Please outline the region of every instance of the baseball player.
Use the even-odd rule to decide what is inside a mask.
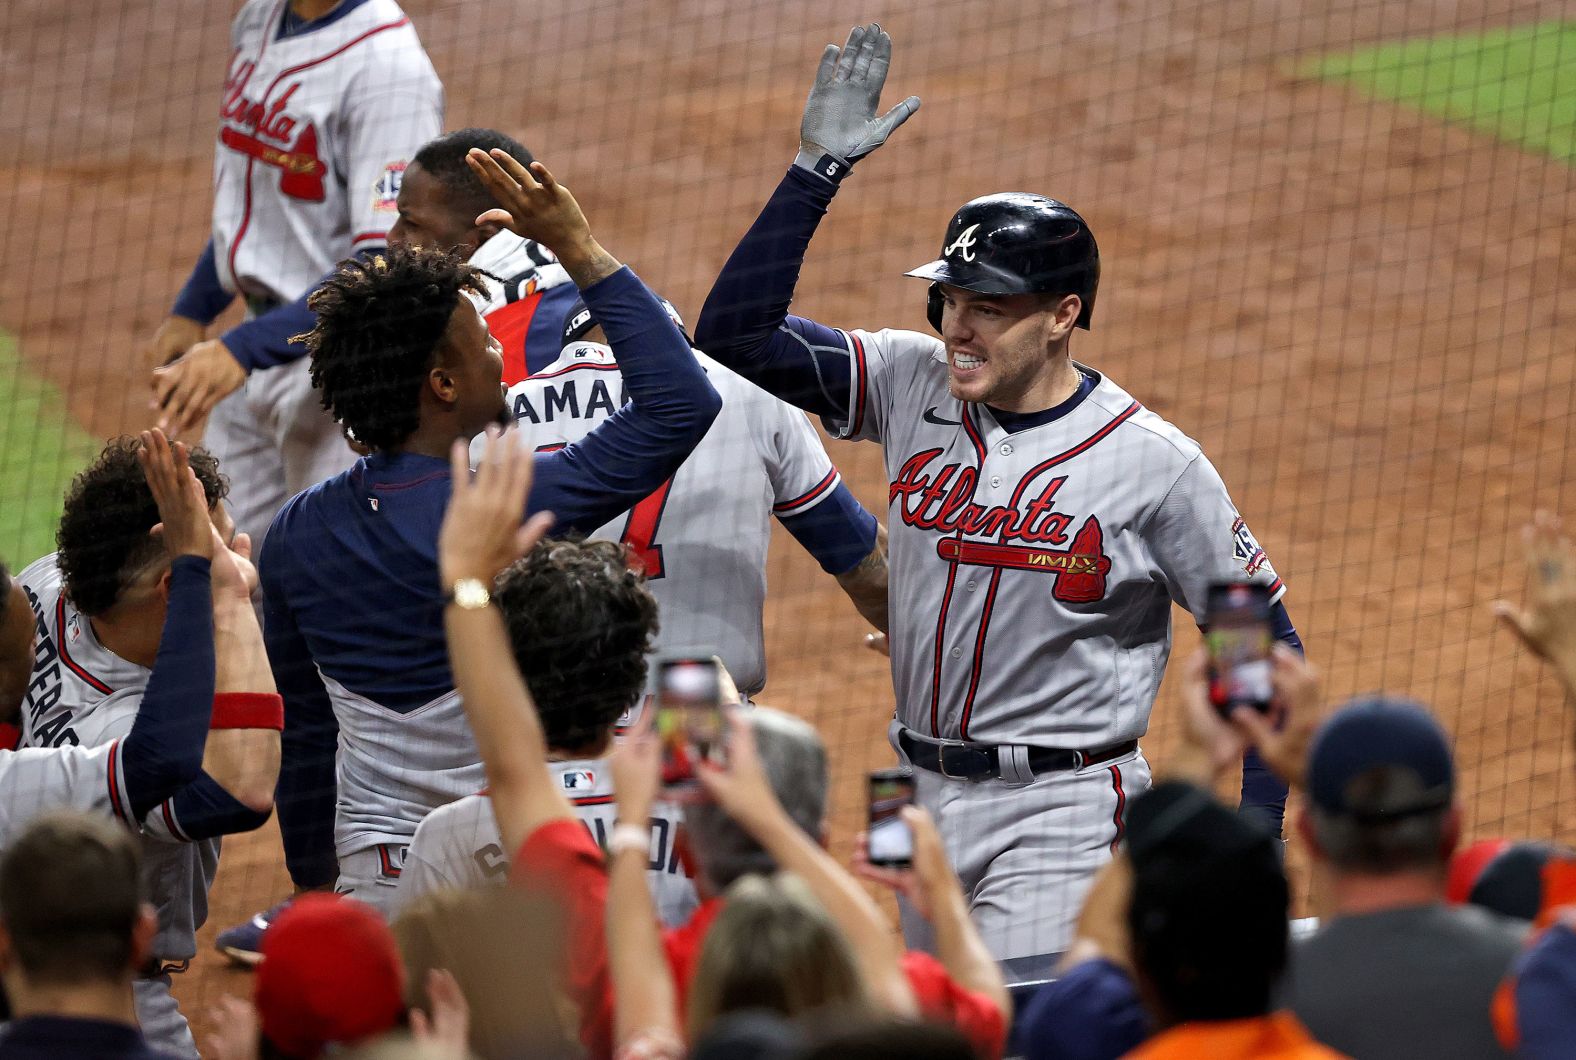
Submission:
[[[338,420],[373,452],[351,469],[300,494],[281,510],[264,545],[265,633],[289,717],[278,801],[287,862],[298,887],[331,886],[386,909],[415,826],[434,808],[483,788],[482,768],[452,684],[442,626],[443,592],[435,570],[437,534],[450,490],[448,450],[456,439],[468,440],[505,417],[500,352],[469,298],[481,284],[478,272],[453,256],[419,247],[393,246],[371,263],[349,261],[312,299],[319,321],[311,337],[313,378]],[[531,508],[552,511],[561,529],[592,531],[665,482],[709,428],[720,402],[681,335],[640,280],[596,243],[573,197],[537,162],[530,171],[500,152],[471,155],[507,211],[495,211],[497,221],[550,247],[605,325],[626,375],[631,406],[573,445],[541,456]]]
[[[776,395],[818,414],[838,436],[882,443],[889,480],[892,586],[891,662],[897,701],[892,742],[916,769],[919,798],[936,817],[983,934],[998,959],[1019,959],[1012,975],[1037,974],[1034,957],[1062,950],[1090,877],[1120,840],[1125,801],[1149,783],[1149,768],[1138,749],[1169,652],[1170,605],[1177,602],[1202,619],[1206,588],[1214,581],[1253,581],[1270,587],[1277,602],[1284,588],[1198,445],[1101,374],[1069,357],[1070,334],[1091,322],[1100,269],[1094,237],[1080,216],[1060,202],[1031,194],[995,194],[966,203],[949,223],[941,257],[909,274],[931,282],[927,316],[942,338],[904,331],[836,330],[787,313],[805,249],[842,178],[919,107],[912,96],[879,118],[876,111],[890,56],[890,38],[874,25],[853,30],[845,47],[828,46],[806,105],[796,161],[715,282],[695,335],[710,355]],[[1281,633],[1295,640],[1283,608],[1276,605]]]
[[[625,547],[614,542],[549,540],[539,545],[497,578],[493,595],[507,626],[515,660],[532,691],[544,730],[551,774],[588,830],[604,849],[616,821],[610,762],[615,725],[639,699],[658,624],[658,603],[647,580],[630,568]],[[419,824],[407,853],[396,895],[398,907],[429,891],[445,887],[470,888],[506,883],[512,851],[505,850],[488,795],[478,793],[436,809]],[[676,839],[681,818],[676,806],[658,803],[654,808],[648,879],[660,914],[668,924],[683,922],[697,904],[695,888],[680,859]]]
[[[232,25],[232,49],[220,104],[211,238],[148,352],[161,428],[192,433],[208,416],[205,441],[236,483],[231,503],[238,527],[259,542],[275,512],[295,492],[347,468],[356,457],[312,393],[303,346],[289,340],[313,327],[305,298],[338,259],[381,249],[394,218],[401,177],[416,149],[442,129],[443,89],[410,21],[394,0],[247,0]],[[246,300],[247,319],[218,338],[206,339],[206,328],[238,294]]]
[[[591,536],[622,541],[646,574],[663,616],[659,647],[716,653],[746,698],[760,692],[766,680],[762,611],[766,593],[765,566],[773,516],[835,577],[869,621],[885,630],[887,586],[884,533],[847,488],[805,416],[697,351],[695,355],[722,399],[722,411],[690,458],[667,483]],[[515,428],[532,449],[546,452],[580,440],[623,406],[624,381],[602,331],[582,302],[575,304],[565,325],[562,355],[549,367],[511,388],[507,400]],[[677,328],[685,325],[670,303],[663,303]]]
[[[561,333],[572,306],[578,302],[578,291],[550,251],[535,241],[522,238],[493,220],[481,219],[494,205],[493,197],[465,160],[470,150],[501,150],[528,166],[535,157],[513,137],[493,129],[468,128],[445,134],[423,145],[403,174],[397,201],[398,217],[389,231],[389,243],[405,243],[452,251],[484,273],[484,294],[477,306],[504,355],[503,382],[508,387],[551,364],[559,355]]]
[[[15,581],[32,613],[33,665],[20,707],[24,749],[0,755],[0,788],[13,782],[23,789],[0,791],[0,845],[38,811],[61,806],[109,812],[144,835],[144,875],[159,920],[151,960],[134,985],[139,1021],[150,1041],[168,1053],[197,1056],[186,1021],[170,991],[171,979],[196,953],[195,934],[207,915],[207,894],[217,868],[219,835],[256,828],[270,815],[283,711],[274,688],[250,594],[256,579],[244,557],[249,542],[238,538],[239,555],[227,549],[212,518],[222,512],[222,485],[211,458],[200,452],[179,456],[158,436],[149,434],[138,444],[116,441],[72,484],[59,536],[62,549],[22,570]]]

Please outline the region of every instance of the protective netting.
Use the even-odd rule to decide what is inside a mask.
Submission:
[[[1576,227],[1576,28],[1564,3],[1181,2],[1050,4],[1024,0],[853,5],[825,0],[526,3],[406,3],[447,90],[446,127],[494,126],[520,137],[575,191],[601,240],[693,320],[718,268],[792,158],[803,99],[820,50],[858,19],[879,19],[896,40],[887,104],[914,92],[924,109],[845,184],[811,249],[795,307],[833,326],[924,328],[923,287],[900,273],[933,256],[953,208],[980,193],[1022,189],[1053,195],[1080,209],[1099,238],[1104,268],[1094,328],[1074,351],[1201,442],[1291,589],[1285,602],[1333,697],[1380,687],[1428,702],[1455,734],[1473,834],[1575,838],[1568,722],[1553,682],[1494,623],[1488,603],[1523,588],[1518,530],[1535,509],[1568,509],[1576,311]],[[48,550],[62,483],[104,437],[149,423],[139,348],[166,313],[208,234],[213,149],[233,3],[11,0],[0,14],[0,140],[9,146],[0,165],[0,553],[15,569]],[[860,621],[811,559],[784,537],[773,550],[767,614],[771,702],[814,719],[833,748],[835,839],[841,851],[864,812],[864,771],[890,762],[883,738],[892,696],[882,660],[860,648]],[[284,891],[273,833],[228,847],[213,919],[226,924]],[[876,446],[838,444],[830,453],[871,511],[885,512],[885,484]],[[1147,749],[1164,763],[1169,698],[1163,694]],[[1197,643],[1187,615],[1176,615],[1178,651]]]

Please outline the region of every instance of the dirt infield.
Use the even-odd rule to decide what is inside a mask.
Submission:
[[[1428,701],[1456,734],[1474,833],[1576,839],[1569,724],[1553,684],[1494,627],[1488,602],[1522,587],[1515,531],[1535,507],[1569,508],[1574,300],[1557,298],[1576,283],[1576,189],[1567,166],[1334,86],[1296,80],[1291,62],[1335,47],[1556,17],[1556,4],[1267,2],[938,4],[591,0],[560,12],[516,0],[445,3],[407,3],[449,91],[449,126],[492,124],[520,135],[576,192],[604,243],[693,317],[723,258],[793,154],[798,110],[819,49],[855,17],[880,19],[898,41],[889,102],[914,91],[925,107],[841,192],[800,284],[799,310],[837,325],[923,327],[922,288],[900,273],[933,254],[950,210],[977,193],[1024,188],[1075,203],[1100,237],[1105,268],[1093,332],[1074,351],[1201,441],[1291,588],[1287,604],[1334,696],[1379,686]],[[0,325],[19,336],[27,364],[62,387],[76,416],[101,436],[146,424],[145,389],[134,371],[136,347],[166,309],[205,237],[215,109],[227,46],[228,5],[180,0],[144,7],[117,0],[13,0],[0,15],[7,76],[0,98],[0,137],[13,148],[0,192]],[[792,545],[773,549],[768,619],[771,677],[765,700],[815,719],[834,748],[836,843],[845,845],[862,806],[861,771],[887,762],[882,735],[892,698],[881,659],[859,649],[860,624],[829,580]],[[205,938],[287,890],[272,829],[228,842]],[[245,979],[205,952],[178,988],[194,1017],[218,991],[245,990]],[[832,454],[867,505],[884,511],[884,480],[875,447],[835,446]],[[1166,696],[1147,749],[1164,763]],[[1179,615],[1179,643],[1194,644],[1190,621]]]

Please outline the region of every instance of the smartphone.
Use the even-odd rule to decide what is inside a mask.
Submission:
[[[901,810],[914,802],[915,782],[911,771],[903,767],[873,771],[868,777],[869,793],[869,819],[867,831],[867,859],[873,865],[891,867],[910,867],[913,857],[913,837],[911,827],[901,816]]]
[[[655,727],[662,748],[662,779],[665,788],[672,792],[698,789],[697,763],[704,760],[720,761],[726,732],[721,702],[719,665],[714,657],[683,656],[663,658],[658,661],[658,674]]]
[[[1227,583],[1210,586],[1206,603],[1206,616],[1209,688],[1211,702],[1222,715],[1229,716],[1237,707],[1247,707],[1267,714],[1273,697],[1271,652],[1273,644],[1269,587],[1255,584]]]

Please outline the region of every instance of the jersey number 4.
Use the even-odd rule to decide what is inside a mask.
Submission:
[[[642,571],[649,581],[665,577],[662,549],[655,541],[657,531],[673,481],[671,477],[630,510],[620,541],[629,549],[630,565]],[[564,442],[538,446],[536,452],[551,452],[564,448]]]

